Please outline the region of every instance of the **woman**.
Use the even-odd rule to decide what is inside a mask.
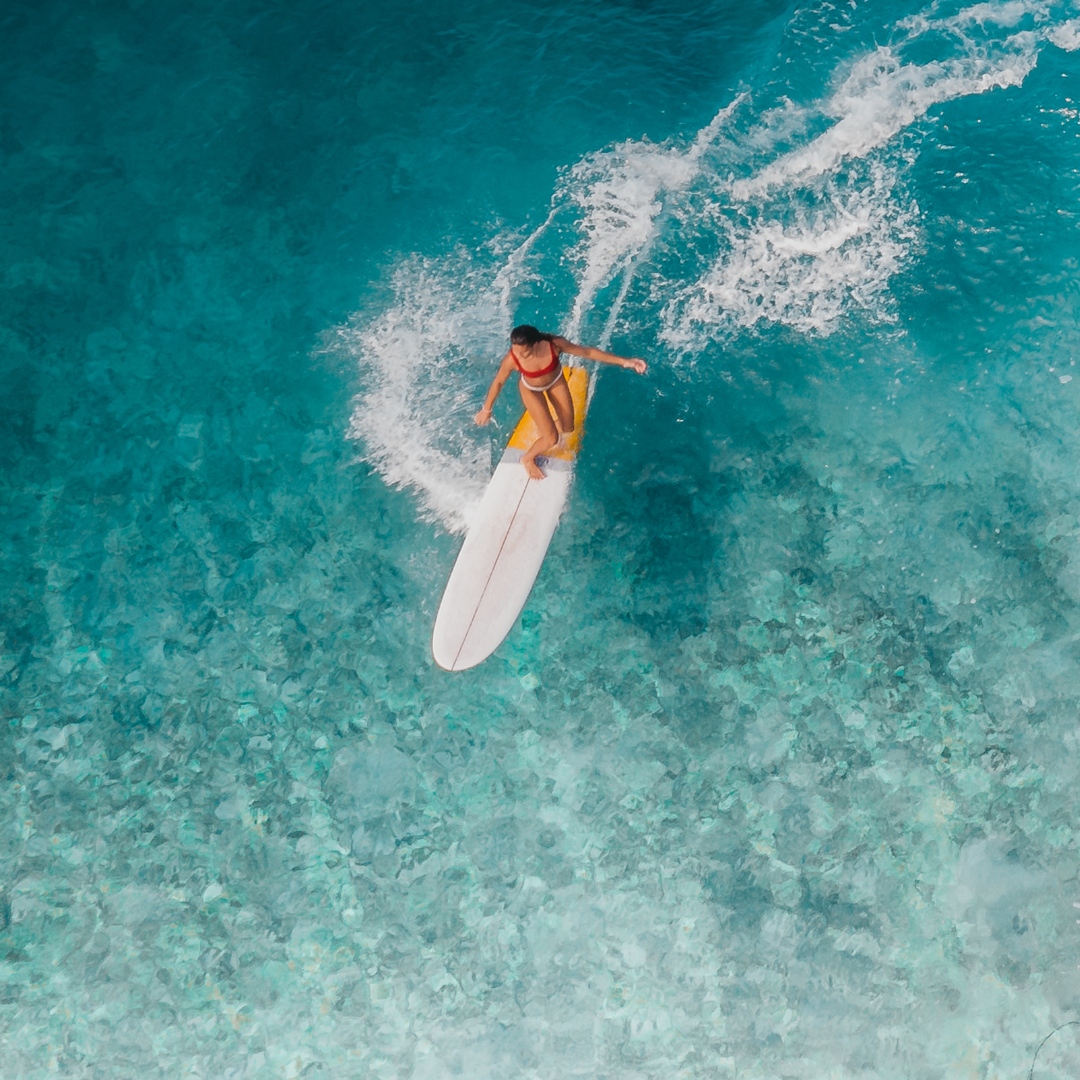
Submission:
[[[474,418],[477,424],[483,426],[490,422],[492,408],[503,386],[515,368],[520,372],[519,388],[524,405],[535,423],[539,436],[520,460],[531,479],[543,480],[544,474],[536,463],[536,457],[555,447],[561,438],[574,431],[574,406],[559,358],[563,352],[586,359],[632,369],[641,375],[647,371],[647,363],[641,358],[624,358],[592,347],[577,345],[560,336],[544,333],[529,324],[512,329],[510,349],[503,359],[487,393],[484,404]]]

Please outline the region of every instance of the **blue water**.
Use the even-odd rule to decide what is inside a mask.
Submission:
[[[0,10],[2,598],[0,796],[0,1075],[7,1078],[525,1078],[841,1080],[1076,1078],[1080,1012],[1080,479],[1080,294],[1080,23],[1072,6],[1052,2],[576,5],[102,0],[91,5],[42,0]],[[491,660],[456,677],[435,669],[427,647],[442,584],[518,404],[505,393],[492,430],[469,424],[513,324],[525,320],[652,361],[647,378],[606,369],[598,382],[571,504],[520,623]]]

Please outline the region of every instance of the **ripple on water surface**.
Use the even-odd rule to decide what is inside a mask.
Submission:
[[[770,1076],[1069,1075],[1075,1055],[1077,694],[1075,217],[1077,28],[1064,8],[1025,2],[916,9],[606,7],[591,14],[406,6],[376,14],[332,5],[176,10],[140,5],[14,14],[0,130],[9,252],[0,300],[3,364],[4,602],[0,991],[6,1069],[14,1076]],[[511,323],[526,318],[652,360],[649,379],[607,371],[599,382],[572,504],[518,628],[488,664],[456,679],[433,669],[426,648],[439,591],[499,440],[468,425]]]

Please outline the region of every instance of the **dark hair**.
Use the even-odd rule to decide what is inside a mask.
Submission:
[[[514,328],[511,332],[510,338],[511,344],[518,345],[534,346],[541,341],[552,341],[553,335],[539,331],[536,327],[528,324],[523,324]]]

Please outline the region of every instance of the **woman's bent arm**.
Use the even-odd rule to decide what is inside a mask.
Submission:
[[[503,359],[497,372],[489,388],[482,408],[475,414],[474,420],[477,425],[484,426],[490,422],[492,408],[502,388],[514,369],[513,355],[509,351]]]
[[[647,362],[639,357],[627,358],[593,347],[575,344],[562,337],[554,336],[552,340],[556,348],[563,352],[598,362],[607,363],[634,370],[641,375],[647,371]]]

